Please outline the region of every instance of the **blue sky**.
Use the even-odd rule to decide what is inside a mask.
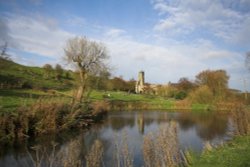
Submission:
[[[147,82],[164,84],[170,82],[176,82],[182,77],[187,77],[194,80],[196,74],[207,69],[225,69],[230,76],[230,87],[243,90],[243,79],[247,80],[247,89],[250,90],[249,72],[245,69],[244,60],[246,52],[250,51],[250,0],[159,0],[76,0],[72,1],[68,0],[0,0],[0,43],[7,41],[10,47],[9,51],[15,61],[24,64],[34,66],[41,66],[46,63],[56,64],[57,63],[66,64],[63,60],[63,48],[68,38],[76,36],[85,36],[92,40],[100,41],[106,45],[110,58],[110,64],[113,68],[112,74],[118,76],[122,75],[126,79],[136,78],[138,71],[143,70],[145,71]]]

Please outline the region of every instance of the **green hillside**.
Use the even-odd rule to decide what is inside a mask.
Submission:
[[[2,59],[0,59],[0,87],[3,88],[22,88],[43,89],[56,89],[58,90],[67,89],[71,88],[74,82],[73,81],[73,73],[68,71],[64,71],[61,78],[59,79],[56,78],[56,72],[57,71],[53,70],[50,72],[50,76],[45,76],[46,72],[45,69],[38,67],[32,67],[24,66],[8,60]],[[67,76],[66,78],[66,73],[68,73]]]

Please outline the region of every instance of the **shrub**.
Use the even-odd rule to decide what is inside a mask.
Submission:
[[[210,90],[208,86],[205,85],[198,87],[196,90],[190,93],[189,98],[192,101],[190,102],[204,104],[208,104],[212,103],[213,99],[213,94],[211,90]]]
[[[110,104],[106,101],[95,101],[97,102],[93,102],[91,105],[91,106],[93,110],[93,114],[96,114],[109,111],[110,109]]]
[[[187,93],[183,91],[179,91],[175,96],[175,99],[179,100],[183,100],[185,97],[186,99]]]

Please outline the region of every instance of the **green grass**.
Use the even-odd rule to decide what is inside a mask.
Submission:
[[[231,141],[223,146],[218,148],[211,151],[208,151],[204,153],[199,157],[194,158],[194,163],[190,166],[195,167],[246,167],[250,166],[250,136],[240,136],[236,137]]]
[[[7,89],[5,90],[0,90],[0,109],[3,110],[12,111],[16,108],[20,106],[27,106],[31,105],[35,103],[40,99],[47,100],[56,101],[60,99],[63,102],[70,102],[73,94],[73,90],[65,90],[67,91],[59,90],[54,90],[45,92],[41,90],[27,89]],[[119,91],[101,91],[93,90],[90,95],[90,99],[93,101],[106,100],[113,102],[121,102],[129,104],[130,103],[137,103],[133,106],[142,106],[142,108],[154,109],[169,110],[173,110],[175,105],[175,100],[171,99],[167,99],[157,96],[145,95],[139,94],[135,94]],[[187,108],[189,110],[204,110],[208,108],[208,105],[193,104],[191,109]]]
[[[119,91],[96,91],[96,90],[91,92],[90,98],[94,100],[101,100],[105,99],[105,98],[110,100],[125,101],[129,102],[134,101],[146,101],[148,102],[157,99],[157,100],[160,98],[149,96],[137,94],[129,94],[125,92]]]
[[[210,106],[207,104],[199,104],[195,103],[197,104],[192,104],[191,108],[193,109],[191,110],[197,111],[208,110]]]
[[[5,110],[14,110],[16,107],[30,105],[36,102],[40,99],[42,98],[43,100],[47,99],[52,100],[56,100],[60,99],[63,101],[70,101],[71,98],[73,94],[73,91],[52,91],[55,93],[40,91],[42,90],[24,89],[7,89],[5,90],[0,90],[0,109]],[[173,105],[174,102],[171,100],[167,100],[161,97],[145,95],[135,94],[129,94],[125,92],[117,91],[118,92],[112,91],[101,91],[93,90],[90,95],[90,99],[94,101],[99,100],[103,100],[105,99],[111,101],[134,102],[145,103],[152,106],[152,108],[163,109],[172,109]]]
[[[28,106],[33,104],[37,102],[41,99],[44,101],[55,101],[70,102],[70,98],[66,96],[59,94],[53,94],[50,92],[46,92],[38,90],[26,89],[8,89],[6,90],[0,90],[0,111],[14,111],[17,107],[24,106]]]
[[[16,87],[20,87],[23,85],[27,86],[25,87],[30,87],[38,89],[45,89],[43,88],[52,89],[68,89],[72,87],[74,81],[72,79],[68,79],[63,77],[62,78],[61,80],[57,80],[55,77],[55,73],[56,74],[54,70],[51,72],[51,76],[49,78],[45,78],[45,71],[43,68],[37,67],[30,67],[21,65],[14,62],[2,59],[0,59],[0,84],[4,84],[8,83],[8,85],[11,85]]]
[[[126,92],[116,91],[118,92],[106,91],[92,91],[90,98],[93,100],[105,100],[103,99],[110,101],[119,106],[122,104],[120,103],[122,103],[125,110],[129,110],[134,108],[139,109],[153,109],[168,110],[172,110],[174,106],[174,100],[166,99],[162,97],[153,95],[133,94],[129,94]]]

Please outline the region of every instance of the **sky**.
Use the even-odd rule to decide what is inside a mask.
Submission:
[[[73,0],[0,0],[0,45],[7,41],[9,47],[8,51],[14,61],[25,65],[34,66],[42,66],[47,63],[54,64],[58,63],[63,65],[67,65],[63,60],[64,53],[63,49],[68,39],[77,36],[85,36],[89,39],[103,43],[107,48],[110,58],[109,63],[112,68],[112,74],[115,76],[121,76],[127,80],[132,78],[137,79],[138,72],[142,70],[145,72],[145,76],[146,82],[161,84],[165,84],[169,82],[178,82],[179,78],[186,77],[193,81],[196,75],[200,72],[207,69],[211,70],[224,69],[230,77],[229,84],[230,88],[245,90],[243,81],[246,80],[246,88],[250,92],[250,74],[245,65],[245,54],[250,51],[250,0]]]

